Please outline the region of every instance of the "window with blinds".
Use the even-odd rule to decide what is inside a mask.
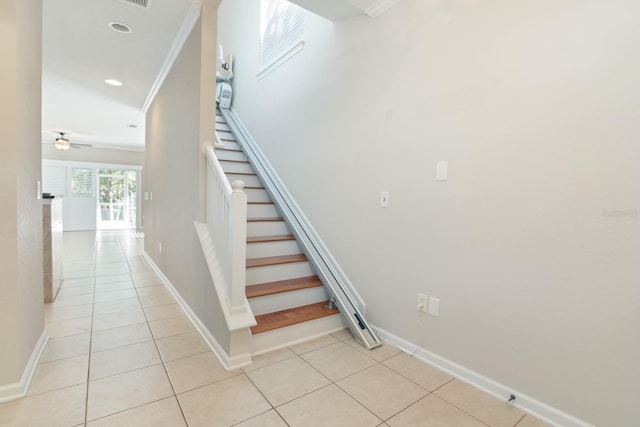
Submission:
[[[89,168],[72,168],[71,177],[71,193],[72,197],[93,197],[94,192],[93,187],[93,170]]]
[[[58,197],[62,196],[63,197],[67,195],[67,167],[45,166],[42,169],[42,191]]]
[[[284,0],[261,0],[260,56],[260,69],[257,77],[261,79],[303,49],[304,45],[304,10],[299,7]]]

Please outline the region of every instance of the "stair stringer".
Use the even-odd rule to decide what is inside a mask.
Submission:
[[[281,212],[282,216],[325,287],[357,341],[367,349],[372,349],[381,345],[379,340],[375,333],[368,325],[365,319],[366,305],[334,258],[324,244],[317,233],[290,194],[233,109],[220,109],[221,113],[234,134],[257,175],[264,184],[266,191]]]

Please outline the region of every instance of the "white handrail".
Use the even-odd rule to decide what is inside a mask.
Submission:
[[[206,229],[208,233],[208,237],[217,265],[217,281],[223,281],[222,287],[218,282],[216,288],[225,295],[219,295],[222,304],[226,304],[229,315],[246,315],[250,309],[245,295],[247,204],[247,197],[244,191],[244,182],[240,181],[229,182],[215,154],[214,149],[211,143],[205,142],[202,148],[207,161],[206,214]]]

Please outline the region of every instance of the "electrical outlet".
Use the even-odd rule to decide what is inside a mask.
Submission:
[[[428,300],[428,296],[424,294],[418,293],[417,300],[417,307],[418,311],[423,312],[427,312]]]

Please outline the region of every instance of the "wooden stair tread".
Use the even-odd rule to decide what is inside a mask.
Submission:
[[[288,241],[295,240],[295,236],[288,234],[290,235],[281,235],[263,236],[247,237],[247,243],[258,243],[269,242],[284,241]]]
[[[246,172],[226,172],[225,170],[225,174],[230,175],[243,175],[252,176],[256,176],[256,173]]]
[[[286,255],[266,257],[246,259],[246,268],[259,267],[264,266],[277,265],[291,263],[304,262],[308,260],[304,254],[296,254],[292,255]]]
[[[237,140],[235,139],[224,138],[220,138],[221,141],[232,142],[237,143]]]
[[[249,164],[249,162],[245,160],[241,160],[227,159],[218,159],[220,163],[221,162],[239,163],[245,164]]]
[[[256,334],[304,322],[340,313],[337,309],[331,309],[325,308],[329,301],[324,301],[317,303],[266,314],[256,316],[257,325],[250,328],[253,335]]]
[[[236,152],[242,152],[242,150],[241,149],[237,149],[221,147],[216,147],[215,150],[229,151]]]
[[[323,284],[317,276],[309,276],[307,277],[302,277],[291,279],[258,284],[246,286],[246,297],[251,298],[280,293],[321,286]]]
[[[244,189],[252,189],[263,190],[266,188],[262,186],[245,186]]]
[[[272,201],[254,201],[252,202],[247,202],[247,204],[260,205],[272,205],[275,203]]]
[[[264,217],[260,218],[249,218],[248,217],[247,222],[279,222],[284,221],[284,219],[280,217]]]

